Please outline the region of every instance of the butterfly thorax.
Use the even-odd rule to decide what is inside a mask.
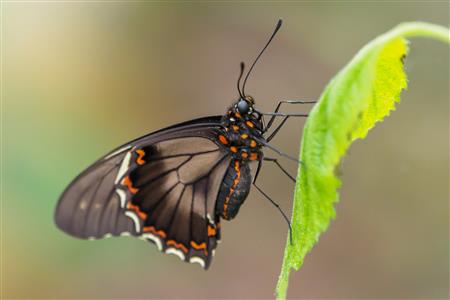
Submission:
[[[220,142],[227,147],[233,158],[243,162],[252,161],[258,161],[261,157],[261,151],[262,145],[257,141],[264,139],[262,135],[262,124],[260,115],[253,110],[253,103],[252,103],[242,99],[231,106],[223,117],[221,122],[224,129],[220,132],[218,137]],[[244,101],[248,103],[242,110],[242,105],[238,106]],[[252,99],[250,96],[248,99]]]

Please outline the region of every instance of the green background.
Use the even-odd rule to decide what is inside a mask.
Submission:
[[[277,210],[254,189],[234,222],[223,222],[222,239],[210,270],[206,272],[196,265],[182,263],[174,256],[159,254],[155,247],[137,239],[119,238],[91,242],[74,239],[60,232],[53,223],[53,213],[58,197],[70,180],[97,158],[126,141],[168,125],[201,116],[222,114],[237,95],[235,84],[241,59],[249,63],[264,44],[278,18],[283,17],[284,26],[250,78],[246,91],[255,97],[259,108],[269,112],[280,99],[317,99],[327,82],[366,42],[400,22],[420,20],[449,26],[449,2],[358,2],[198,3],[65,2],[51,3],[3,3],[3,94],[2,297],[11,298],[271,298],[281,264],[287,229]],[[291,276],[289,296],[293,298],[449,298],[449,46],[426,40],[413,40],[406,64],[410,84],[396,112],[373,130],[366,140],[355,142],[346,158],[342,170],[344,183],[336,219],[306,260],[301,271]],[[266,165],[261,173],[261,185],[289,213],[294,185],[274,167]],[[292,119],[272,143],[296,156],[303,121]],[[285,160],[285,164],[294,174],[296,166]],[[308,111],[308,107],[297,107],[288,111]]]

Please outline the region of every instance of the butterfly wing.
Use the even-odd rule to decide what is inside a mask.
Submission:
[[[130,234],[154,242],[160,251],[174,254],[186,261],[200,263],[204,268],[208,267],[220,236],[220,226],[219,219],[215,212],[215,203],[223,178],[230,163],[230,158],[226,149],[216,140],[220,127],[220,117],[210,117],[195,120],[170,127],[135,140],[99,160],[75,179],[63,193],[56,208],[55,221],[59,228],[72,235],[81,238],[100,238],[104,236]]]

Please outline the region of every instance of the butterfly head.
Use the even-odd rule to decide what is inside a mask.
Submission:
[[[253,113],[254,109],[253,108],[254,104],[254,100],[253,97],[249,96],[244,96],[246,97],[242,97],[236,102],[235,107],[236,112],[240,113],[241,115],[245,115]]]
[[[234,116],[238,119],[247,120],[251,120],[259,124],[261,119],[261,114],[256,110],[254,106],[255,104],[254,98],[248,95],[241,97],[234,103],[229,113]]]

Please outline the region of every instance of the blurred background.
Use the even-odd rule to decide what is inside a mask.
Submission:
[[[286,224],[275,208],[254,189],[236,219],[231,222],[223,222],[223,238],[210,269],[206,273],[199,266],[182,263],[174,256],[160,254],[154,246],[134,238],[113,238],[93,242],[74,239],[60,232],[53,223],[53,212],[59,196],[68,183],[87,166],[118,145],[159,128],[201,116],[222,114],[237,96],[235,85],[241,60],[250,63],[263,46],[279,18],[284,18],[284,27],[256,67],[246,89],[263,111],[270,111],[280,99],[317,99],[327,83],[354,55],[367,42],[401,22],[418,20],[449,25],[449,2],[338,3],[334,2],[264,3],[193,3],[65,2],[41,3],[3,3],[3,84],[4,164],[2,272],[3,297],[11,298],[272,298],[281,263],[287,232]],[[289,297],[308,299],[366,299],[370,298],[443,299],[449,297],[449,47],[434,41],[414,39],[406,62],[409,84],[395,113],[369,133],[368,139],[353,144],[343,164],[343,185],[336,218],[306,260],[302,269],[291,275]],[[289,214],[292,203],[293,184],[275,167],[266,164],[261,173],[261,185]],[[291,119],[273,143],[296,156],[304,121]],[[296,166],[283,160],[284,165],[295,174]],[[297,107],[285,110],[308,111],[310,107]]]

